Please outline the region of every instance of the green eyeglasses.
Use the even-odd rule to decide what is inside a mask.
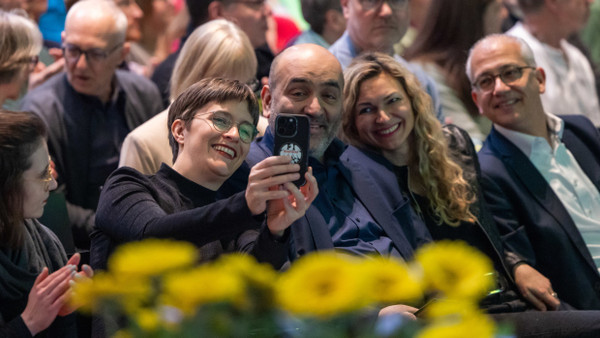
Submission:
[[[258,131],[254,125],[246,121],[241,122],[236,124],[233,119],[232,115],[227,112],[223,111],[215,111],[197,115],[193,118],[200,118],[200,115],[211,114],[207,119],[211,121],[213,126],[215,130],[221,133],[225,133],[229,131],[234,125],[238,125],[237,126],[239,137],[241,141],[248,144],[251,143],[258,133]]]

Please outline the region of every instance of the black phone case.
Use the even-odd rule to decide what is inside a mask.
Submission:
[[[293,182],[296,186],[301,187],[306,183],[305,176],[304,178],[308,165],[308,155],[310,131],[310,124],[309,119],[305,115],[289,114],[282,114],[277,117],[275,125],[273,154],[277,156],[290,156],[292,159],[292,163],[296,163],[300,165],[300,179]],[[292,135],[281,135],[278,128],[283,119],[289,119],[291,118],[296,119],[296,132]]]

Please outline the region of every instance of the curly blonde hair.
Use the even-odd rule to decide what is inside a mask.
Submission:
[[[476,218],[470,210],[470,206],[475,202],[475,194],[463,176],[463,169],[450,158],[448,146],[440,124],[434,114],[431,99],[428,94],[424,91],[415,76],[392,57],[381,53],[366,53],[356,58],[344,74],[346,84],[344,91],[343,137],[347,142],[360,148],[366,148],[373,149],[371,145],[365,143],[360,139],[355,121],[357,113],[356,104],[360,94],[360,89],[363,82],[384,73],[398,80],[408,95],[414,116],[414,128],[409,139],[412,139],[409,158],[407,160],[409,167],[417,167],[420,177],[425,185],[426,195],[438,224],[445,223],[456,226],[462,221],[474,222]]]

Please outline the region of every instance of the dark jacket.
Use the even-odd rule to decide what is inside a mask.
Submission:
[[[482,185],[486,200],[494,216],[504,243],[507,248],[521,256],[526,262],[550,279],[554,289],[564,301],[579,309],[600,309],[600,276],[589,252],[577,228],[564,206],[543,177],[529,160],[515,145],[493,128],[479,154],[482,173]],[[600,190],[600,134],[584,116],[561,116],[565,123],[563,142],[573,155],[580,166],[596,187]]]
[[[43,119],[48,128],[48,143],[49,151],[56,165],[59,185],[65,192],[69,217],[77,246],[84,249],[89,247],[89,234],[93,226],[94,214],[100,192],[100,186],[91,186],[89,178],[89,166],[94,155],[90,150],[94,135],[90,135],[90,115],[100,103],[96,98],[77,93],[67,80],[66,74],[60,73],[29,93],[24,99],[22,109],[36,113]],[[115,74],[115,83],[118,83],[119,93],[118,97],[125,99],[123,115],[128,129],[132,130],[162,110],[158,91],[150,81],[140,76],[118,69]]]

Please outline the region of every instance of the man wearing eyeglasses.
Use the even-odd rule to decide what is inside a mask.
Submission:
[[[353,58],[366,51],[375,51],[393,55],[396,60],[413,72],[432,99],[438,119],[443,123],[443,115],[437,89],[434,82],[419,66],[411,64],[398,55],[394,55],[393,45],[401,40],[408,28],[410,17],[409,0],[341,0],[342,9],[347,22],[346,32],[328,49],[337,58],[344,69],[351,64]]]
[[[94,223],[94,218],[101,187],[108,176],[117,167],[121,145],[127,133],[160,111],[162,106],[157,88],[148,80],[117,68],[129,51],[129,44],[125,42],[127,18],[112,1],[82,1],[75,4],[68,13],[62,38],[66,72],[56,75],[41,86],[32,91],[24,98],[22,109],[35,112],[43,118],[49,129],[49,149],[56,166],[59,185],[63,187],[67,203],[67,208],[76,246],[81,249],[89,249],[89,233]]]
[[[556,297],[578,309],[585,310],[600,310],[600,135],[591,122],[582,115],[556,116],[545,111],[541,98],[546,89],[545,70],[537,67],[531,50],[522,39],[504,35],[492,35],[481,40],[471,49],[467,65],[467,74],[472,84],[472,96],[481,113],[493,122],[493,128],[478,155],[482,173],[482,186],[484,194],[507,248],[520,256],[512,262],[515,280],[524,298],[538,308],[550,308]]]

